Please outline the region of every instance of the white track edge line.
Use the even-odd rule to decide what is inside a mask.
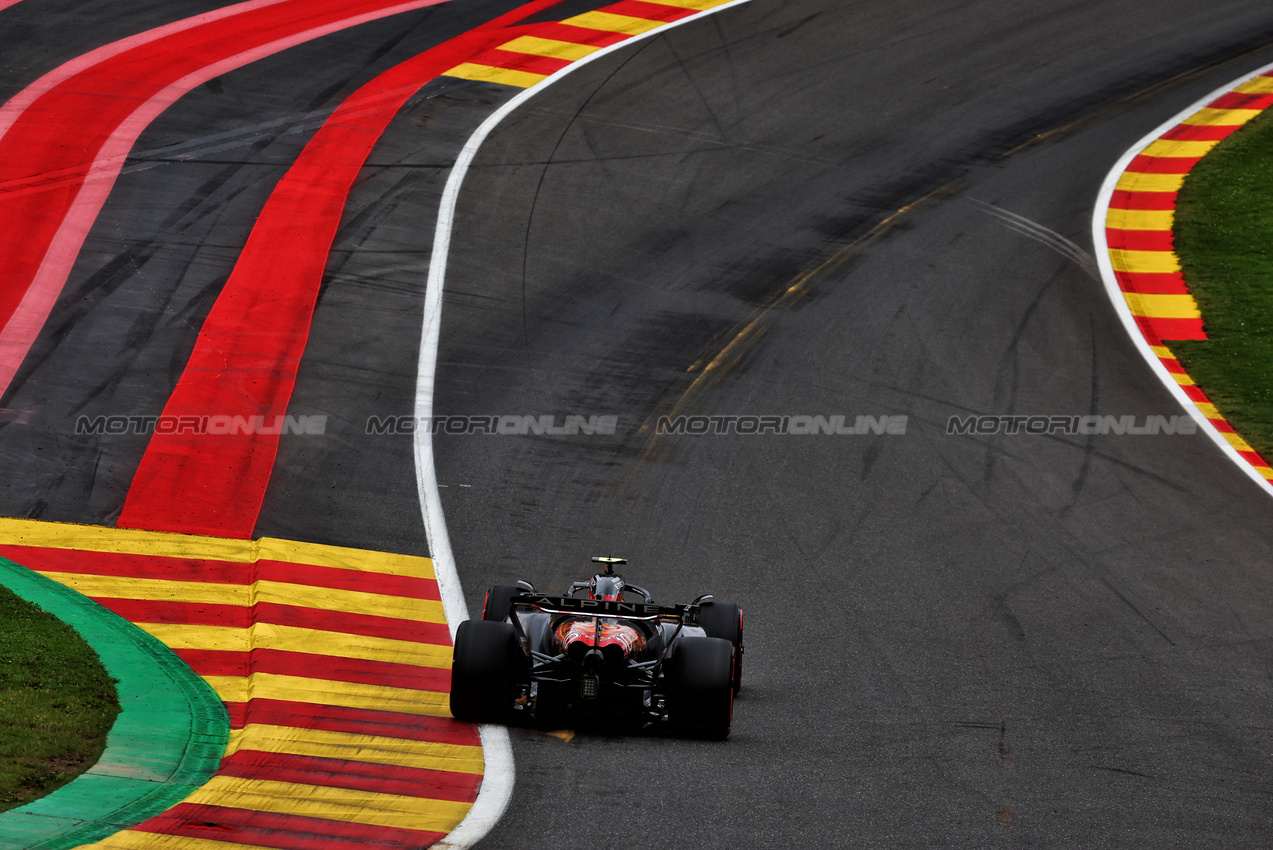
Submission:
[[[1273,70],[1272,62],[1215,90],[1184,109],[1152,131],[1124,153],[1106,176],[1097,198],[1092,223],[1095,252],[1105,290],[1133,343],[1153,372],[1217,446],[1269,495],[1273,495],[1273,482],[1263,477],[1225,438],[1190,398],[1154,352],[1138,327],[1120,288],[1113,268],[1105,232],[1110,203],[1117,183],[1132,160],[1153,142],[1219,97],[1247,81]]]
[[[487,118],[467,141],[449,175],[441,198],[427,280],[417,379],[415,409],[416,422],[427,421],[432,416],[444,283],[452,230],[460,188],[479,148],[498,124],[532,97],[581,67],[632,44],[751,1],[732,1],[624,40],[577,60],[512,98]],[[430,553],[448,625],[453,638],[460,622],[470,617],[451,548],[437,482],[431,428],[417,429],[414,444],[418,492]],[[467,850],[483,838],[499,821],[510,802],[515,778],[515,766],[508,730],[502,725],[482,724],[479,728],[486,768],[477,798],[466,817],[452,832],[432,846],[438,850]]]

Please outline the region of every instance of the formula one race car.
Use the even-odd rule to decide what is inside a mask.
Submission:
[[[456,718],[467,721],[668,731],[687,736],[724,740],[731,730],[733,697],[742,684],[742,609],[704,595],[687,605],[657,606],[646,589],[626,583],[613,569],[625,559],[593,557],[605,570],[588,581],[573,582],[564,596],[545,595],[524,580],[516,586],[495,586],[488,591],[481,620],[462,621],[456,634],[449,707]],[[642,601],[629,601],[624,594],[640,596]]]

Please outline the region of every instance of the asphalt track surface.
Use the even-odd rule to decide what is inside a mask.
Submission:
[[[447,285],[435,410],[440,414],[617,414],[615,436],[438,436],[438,472],[453,545],[472,609],[487,584],[525,577],[553,589],[584,573],[590,553],[631,558],[629,577],[672,602],[710,591],[747,609],[747,675],[728,743],[514,732],[518,774],[511,808],[482,846],[1268,846],[1270,822],[1271,503],[1205,437],[948,436],[952,414],[1177,414],[1124,333],[1089,265],[1062,238],[1089,252],[1090,208],[1108,169],[1130,144],[1201,94],[1273,58],[1273,15],[1265,3],[780,3],[757,0],[590,63],[540,95],[491,135],[461,196]],[[508,6],[453,3],[358,27],[228,74],[179,101],[146,132],[91,236],[49,325],[2,402],[0,514],[110,524],[118,514],[145,440],[74,436],[77,414],[158,412],[264,198],[322,116],[363,80]],[[394,122],[355,192],[332,258],[291,410],[330,415],[328,437],[285,439],[255,534],[423,554],[409,438],[365,435],[366,415],[411,414],[421,298],[437,198],[453,151],[509,89],[432,83]],[[98,43],[209,8],[191,3],[74,4],[26,0],[0,13],[5,95]],[[668,414],[908,415],[906,435],[658,436],[640,427]],[[163,156],[172,145],[201,145],[201,157]]]

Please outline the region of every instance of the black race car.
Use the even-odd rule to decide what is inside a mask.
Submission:
[[[564,596],[546,595],[524,580],[516,586],[495,586],[488,591],[481,620],[462,621],[455,637],[450,702],[452,715],[465,721],[663,731],[712,739],[726,739],[731,727],[733,698],[742,684],[742,609],[704,594],[689,605],[657,606],[646,589],[626,583],[613,569],[625,559],[593,557],[605,569],[587,582],[574,582]]]

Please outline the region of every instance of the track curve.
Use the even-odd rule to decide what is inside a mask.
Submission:
[[[748,610],[748,677],[728,744],[514,733],[520,775],[511,808],[485,845],[559,846],[563,827],[574,843],[655,845],[677,835],[698,846],[1267,845],[1268,831],[1269,507],[1204,439],[946,434],[951,415],[1171,414],[1179,410],[1150,378],[1089,272],[1087,224],[1103,173],[1143,133],[1218,83],[1272,60],[1273,18],[1265,3],[1159,4],[982,0],[936,11],[928,3],[756,2],[598,60],[533,102],[489,139],[461,199],[444,307],[436,406],[438,414],[612,414],[620,420],[614,437],[438,436],[438,476],[462,580],[473,604],[487,585],[522,576],[561,587],[599,551],[630,557],[633,578],[669,600],[711,590]],[[76,415],[160,410],[268,192],[341,97],[394,64],[509,5],[452,3],[327,37],[207,82],[144,132],[42,333],[5,399],[0,514],[113,524],[146,441],[75,436]],[[410,435],[367,435],[367,415],[412,413],[423,274],[446,158],[511,90],[496,84],[452,81],[427,88],[395,119],[352,192],[321,289],[292,409],[330,415],[326,440],[284,440],[254,534],[403,552],[428,551],[415,493]],[[98,43],[215,7],[207,3],[92,5],[28,0],[0,11],[11,92]],[[701,415],[907,415],[905,435],[653,435],[641,427],[672,411]],[[101,28],[55,39],[76,14]]]
[[[510,810],[487,845],[548,846],[560,837],[543,826],[546,813],[569,810],[572,841],[640,844],[688,834],[701,846],[1173,844],[1261,846],[1267,836],[1267,748],[1259,717],[1268,689],[1261,647],[1266,640],[1270,505],[1201,438],[947,435],[951,415],[1179,414],[1170,396],[1149,377],[1093,277],[1088,232],[1092,203],[1108,166],[1149,127],[1268,53],[1221,63],[1261,42],[1273,20],[1254,4],[1228,4],[1220,17],[1173,5],[1171,26],[1133,6],[968,4],[944,17],[914,4],[874,15],[875,7],[756,3],[599,64],[539,100],[489,139],[459,212],[442,340],[437,412],[459,414],[618,414],[616,437],[438,437],[438,476],[470,605],[486,586],[521,576],[560,587],[600,550],[632,559],[632,577],[670,599],[710,590],[747,608],[749,677],[727,745],[514,733],[520,776]],[[704,415],[908,415],[905,436],[670,436],[652,439],[648,426],[671,410]]]
[[[1142,174],[1151,169],[1178,171],[1181,181],[1214,145],[1265,110],[1273,100],[1265,91],[1273,87],[1268,66],[1228,83],[1153,132],[1121,157],[1106,179],[1093,216],[1093,240],[1106,288],[1132,337],[1152,370],[1214,442],[1269,495],[1273,495],[1273,467],[1235,430],[1162,342],[1177,339],[1206,339],[1203,318],[1182,274],[1172,238],[1177,192],[1142,191],[1137,184],[1143,181],[1147,187],[1163,176]],[[1142,271],[1140,266],[1165,260],[1170,272]],[[1192,137],[1208,138],[1190,149],[1176,140]],[[1140,210],[1154,207],[1153,221]],[[1180,156],[1196,152],[1198,157]]]

